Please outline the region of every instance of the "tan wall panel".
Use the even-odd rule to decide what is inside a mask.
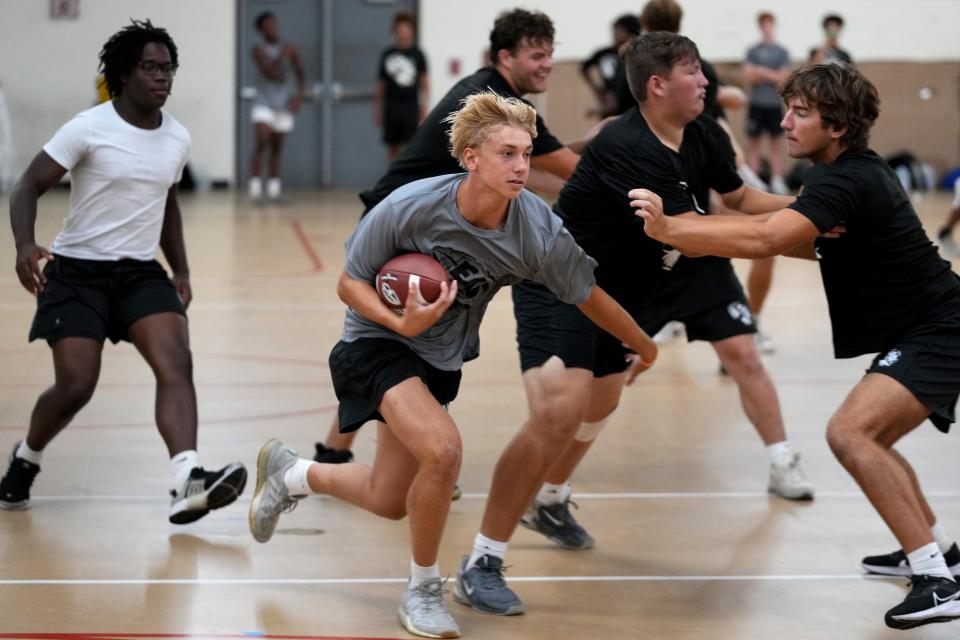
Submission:
[[[934,166],[938,173],[960,165],[960,62],[922,63],[877,62],[862,64],[859,69],[876,85],[881,97],[881,115],[873,130],[870,144],[878,153],[885,154],[906,150]],[[580,137],[594,122],[586,113],[593,104],[592,94],[579,74],[579,62],[560,62],[555,65],[548,94],[535,101],[541,109],[552,132],[565,142]],[[739,63],[716,64],[718,73],[728,83],[739,83]],[[729,112],[729,118],[735,134],[743,141],[744,112]],[[930,99],[922,100],[919,94],[924,87],[930,90]]]

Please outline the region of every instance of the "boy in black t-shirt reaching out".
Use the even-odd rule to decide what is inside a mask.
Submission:
[[[886,613],[886,625],[900,629],[960,618],[960,587],[951,576],[960,568],[960,552],[938,523],[908,462],[891,447],[927,419],[945,433],[954,419],[960,384],[960,290],[958,279],[925,234],[910,201],[889,166],[867,146],[869,131],[880,111],[876,88],[853,67],[827,64],[806,67],[791,74],[781,92],[789,108],[782,122],[791,157],[811,159],[815,166],[806,177],[803,192],[790,206],[761,220],[740,218],[684,219],[665,217],[659,196],[642,188],[629,192],[648,235],[684,251],[749,258],[786,254],[818,260],[830,310],[835,355],[839,358],[878,353],[864,378],[855,386],[828,425],[826,438],[839,461],[851,473],[901,544],[902,551],[865,558],[862,566],[875,573],[910,575],[912,588],[905,601]]]

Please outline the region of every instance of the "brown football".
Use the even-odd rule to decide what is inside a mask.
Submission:
[[[376,278],[376,289],[379,296],[386,305],[396,310],[404,309],[410,281],[415,281],[419,286],[418,303],[423,304],[433,303],[439,297],[441,290],[441,282],[449,282],[449,277],[443,266],[431,256],[417,253],[410,253],[396,256],[383,265]]]

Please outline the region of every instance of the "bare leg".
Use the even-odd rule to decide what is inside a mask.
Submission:
[[[326,438],[324,442],[324,446],[330,449],[345,450],[349,450],[354,442],[357,432],[341,433],[339,429],[340,425],[338,415],[334,415],[331,425]]]
[[[764,368],[751,335],[739,335],[712,343],[724,368],[728,371],[738,385],[742,405],[747,416],[760,436],[764,444],[768,445],[784,441],[786,436],[777,393],[772,381]]]
[[[197,449],[197,401],[192,376],[192,365],[186,317],[174,312],[164,312],[147,316],[133,323],[128,330],[130,339],[150,366],[156,378],[156,392],[155,415],[157,426],[171,457],[182,451]]]
[[[269,175],[274,178],[279,177],[280,173],[282,149],[285,134],[281,133],[271,132],[269,138],[269,147],[270,151],[269,162]]]
[[[624,374],[615,374],[593,379],[590,403],[584,418],[585,422],[598,422],[607,418],[614,412],[618,404],[625,380]],[[560,485],[570,481],[576,468],[592,446],[595,440],[583,441],[575,438],[559,458],[552,464],[544,481],[550,484]]]
[[[590,371],[583,369],[567,369],[559,358],[553,356],[543,365],[525,372],[523,376],[530,412],[530,416],[502,453],[496,466],[480,532],[490,539],[504,542],[510,539],[520,519],[541,486],[549,468],[571,442],[582,420],[588,405],[592,376]]]
[[[255,145],[253,153],[251,157],[251,164],[250,173],[251,177],[257,177],[261,175],[263,153],[269,148],[271,130],[268,125],[264,123],[255,123]]]
[[[419,378],[409,378],[387,391],[379,408],[387,423],[379,426],[377,455],[373,467],[356,463],[336,465],[313,464],[308,471],[308,481],[312,490],[334,496],[388,518],[398,519],[409,513],[414,562],[421,566],[430,566],[436,563],[440,542],[450,507],[450,497],[459,472],[462,450],[462,444],[456,426]]]
[[[915,429],[929,414],[929,410],[896,380],[881,374],[868,374],[850,393],[830,422],[827,432],[828,443],[839,461],[854,478],[897,539],[905,552],[909,553],[934,541],[930,529],[930,510],[904,459],[891,451],[891,446],[903,436]]]
[[[784,176],[784,156],[785,150],[784,137],[782,134],[777,136],[769,135],[768,158],[771,169],[771,174],[782,179]]]
[[[63,429],[91,398],[97,383],[101,366],[102,342],[90,338],[67,337],[54,342],[52,348],[56,382],[39,396],[32,413],[26,443],[33,450],[42,451],[57,434]]]
[[[755,317],[760,314],[762,310],[772,284],[773,273],[775,257],[753,259],[751,265],[747,283],[747,295],[751,311]]]

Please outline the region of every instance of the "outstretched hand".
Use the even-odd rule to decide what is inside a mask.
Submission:
[[[54,261],[54,255],[47,249],[32,243],[24,245],[17,250],[16,263],[15,269],[21,284],[27,291],[36,296],[42,291],[47,282],[40,266],[40,260]]]
[[[402,312],[401,321],[397,333],[406,337],[413,337],[423,332],[438,321],[455,300],[458,289],[458,282],[454,280],[449,284],[441,281],[441,291],[436,301],[428,304],[420,304],[416,301],[421,298],[418,284],[414,281],[410,282],[406,299],[406,306]]]
[[[627,195],[630,199],[630,205],[636,209],[635,214],[644,219],[644,231],[650,237],[657,240],[664,241],[669,229],[669,220],[663,213],[662,200],[658,195],[646,189],[639,188],[629,191]]]

